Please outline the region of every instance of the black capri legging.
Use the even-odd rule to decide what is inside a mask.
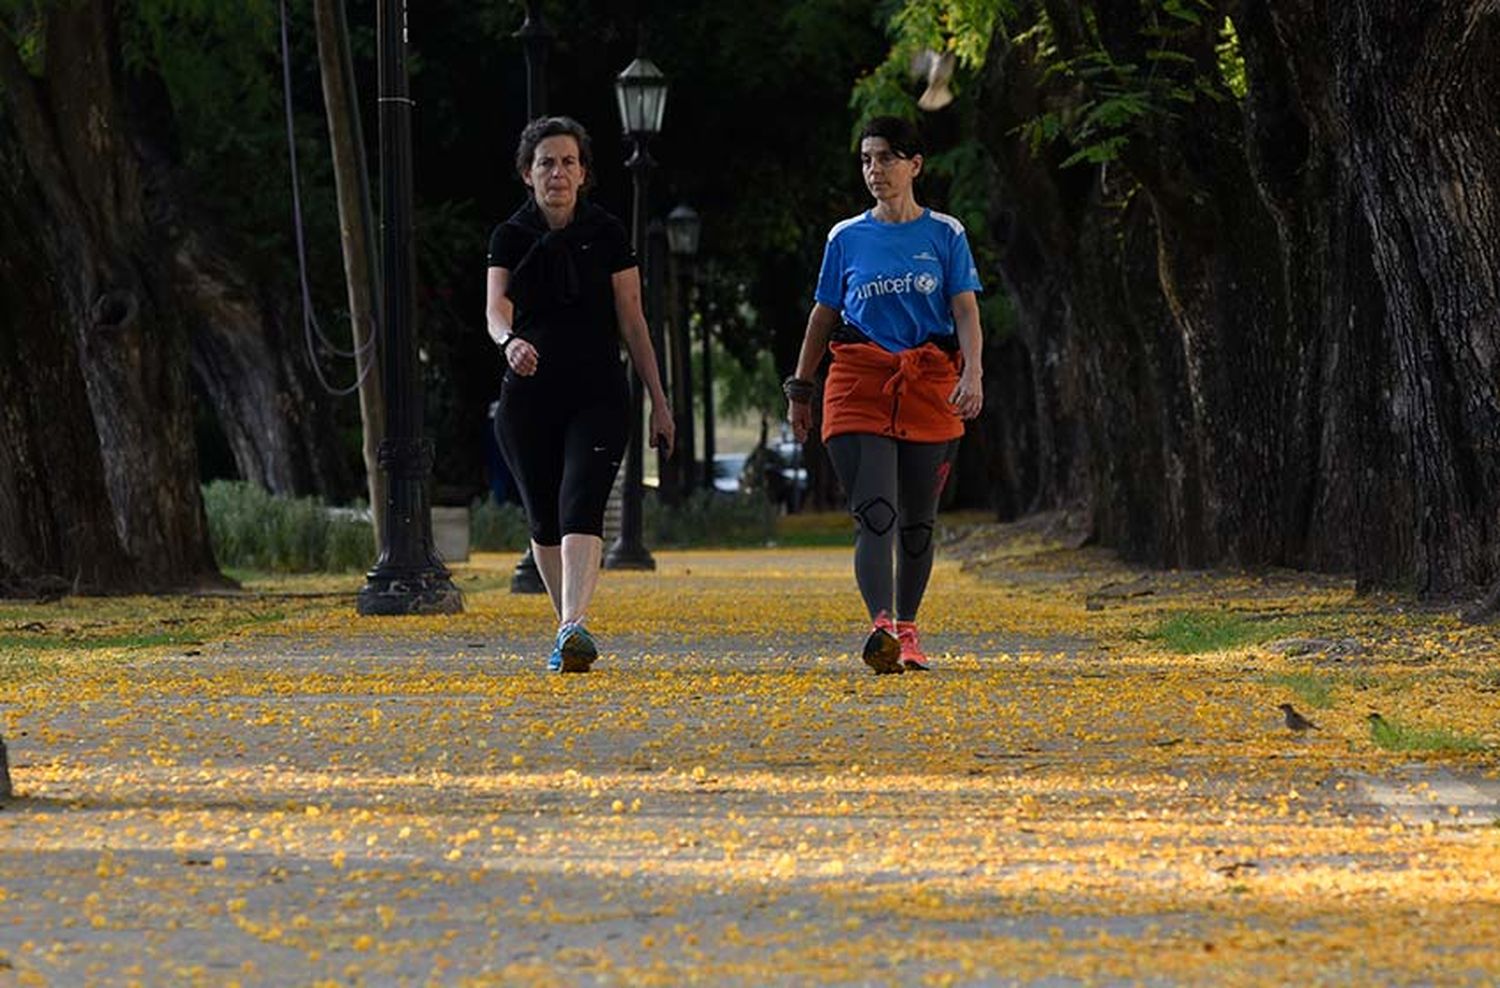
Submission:
[[[495,429],[499,447],[517,483],[528,518],[533,541],[544,546],[560,545],[563,534],[588,534],[602,537],[605,507],[628,440],[628,394],[623,375],[590,389],[537,387],[541,382],[527,381],[517,386],[509,375],[502,390]]]

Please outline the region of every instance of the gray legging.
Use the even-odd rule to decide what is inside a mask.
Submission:
[[[932,536],[939,496],[948,474],[959,441],[932,443],[912,442],[868,434],[847,434],[831,437],[826,444],[857,526],[854,560],[857,584],[872,619],[882,610],[890,614],[894,598],[896,620],[914,621],[927,585],[933,562]],[[896,556],[893,582],[892,555]]]

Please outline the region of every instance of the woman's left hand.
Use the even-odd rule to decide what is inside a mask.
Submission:
[[[666,407],[666,403],[653,402],[649,423],[650,446],[661,450],[666,457],[670,458],[675,448],[675,424],[670,407]]]
[[[948,400],[960,417],[965,420],[970,420],[978,416],[983,406],[984,399],[981,374],[976,370],[966,368],[961,375],[958,383]]]

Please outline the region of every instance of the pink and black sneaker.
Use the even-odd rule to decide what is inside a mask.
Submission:
[[[881,611],[874,620],[872,629],[864,644],[862,656],[865,663],[871,667],[877,675],[891,674],[904,672],[904,668],[901,660],[902,648],[896,634],[895,626],[885,611]]]
[[[906,670],[917,671],[928,671],[931,667],[928,658],[922,650],[915,621],[897,621],[896,631],[900,652],[900,663]]]

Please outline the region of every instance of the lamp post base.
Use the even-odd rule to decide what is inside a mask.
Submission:
[[[510,586],[510,592],[514,594],[538,594],[546,592],[546,588],[535,563],[533,552],[528,548],[513,571]]]
[[[656,569],[656,563],[650,552],[644,545],[637,541],[627,543],[623,537],[615,540],[608,549],[603,561],[603,568],[610,570],[628,570],[651,571]]]
[[[11,778],[9,773],[8,758],[6,747],[2,737],[0,740],[0,801],[9,800],[13,794]]]
[[[391,575],[369,574],[357,597],[357,613],[368,616],[389,616],[462,613],[463,609],[462,593],[453,584],[446,573],[418,573]]]

